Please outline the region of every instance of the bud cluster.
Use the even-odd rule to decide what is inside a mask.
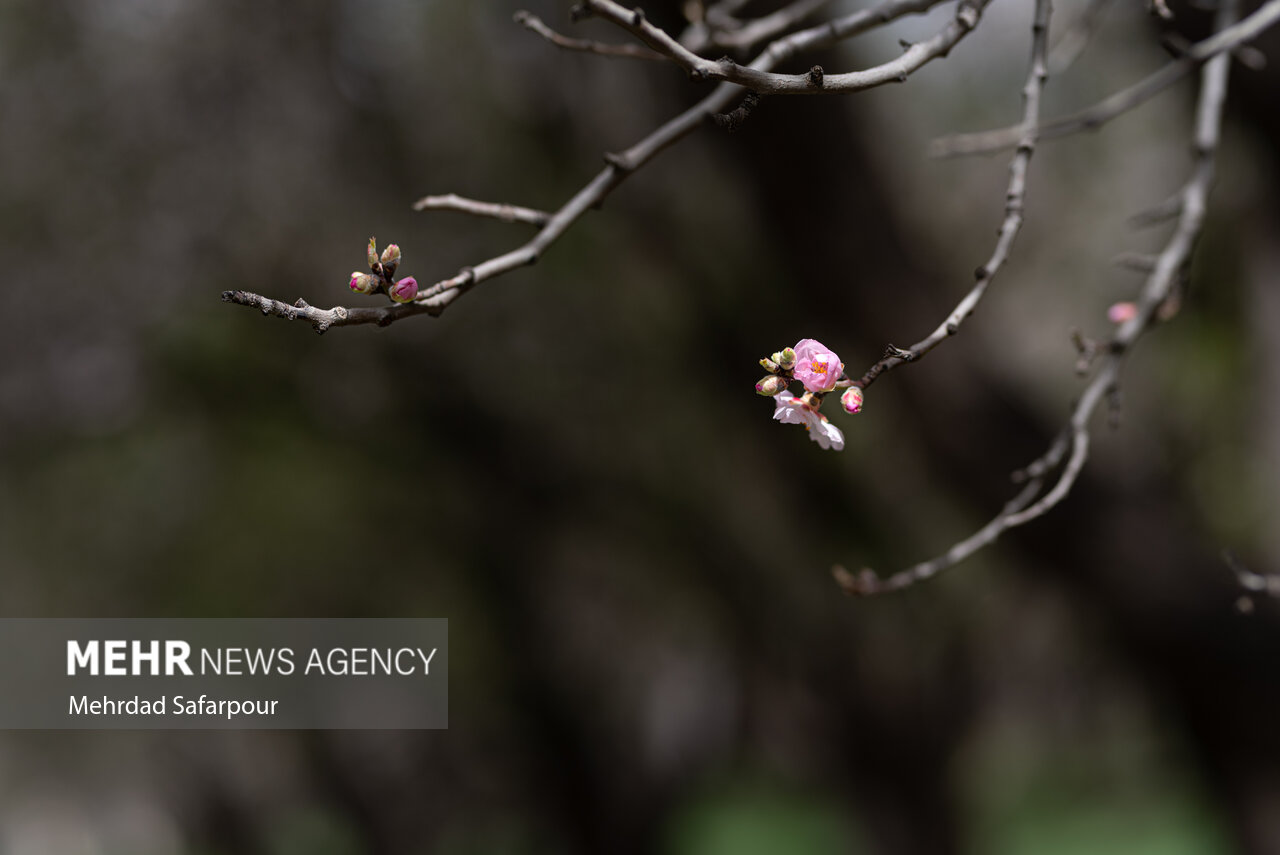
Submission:
[[[863,403],[863,390],[844,374],[844,365],[835,353],[814,339],[803,339],[793,347],[788,347],[760,360],[759,364],[769,373],[756,384],[757,394],[775,398],[775,420],[803,425],[820,447],[840,450],[843,446],[843,435],[819,412],[824,396],[837,388],[846,388],[841,397],[842,407],[850,414],[860,413]],[[799,397],[794,397],[788,389],[795,382],[800,382],[806,391]]]
[[[362,294],[386,293],[395,303],[411,303],[418,295],[418,285],[414,277],[405,277],[396,281],[395,273],[401,260],[401,249],[395,244],[388,245],[380,254],[377,250],[376,240],[371,237],[367,249],[367,257],[370,273],[355,271],[350,275],[349,286],[352,291]]]

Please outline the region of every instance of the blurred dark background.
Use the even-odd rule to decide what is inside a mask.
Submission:
[[[736,135],[706,128],[635,175],[530,268],[484,284],[442,316],[324,334],[218,301],[234,287],[325,306],[343,303],[370,234],[404,248],[402,271],[429,283],[524,242],[528,227],[409,209],[420,194],[448,192],[554,210],[598,170],[602,152],[624,148],[706,91],[671,67],[561,53],[511,22],[516,3],[449,0],[288,3],[239,0],[4,0],[0,5],[0,575],[6,616],[434,616],[451,620],[451,729],[443,732],[10,732],[0,736],[1,855],[523,853],[991,853],[1171,855],[1280,852],[1280,608],[1261,599],[1247,615],[1219,551],[1227,546],[1258,571],[1280,570],[1280,344],[1276,71],[1236,68],[1218,185],[1183,313],[1142,342],[1128,366],[1121,428],[1098,427],[1089,470],[1064,506],[931,584],[886,599],[848,601],[830,580],[832,563],[890,571],[939,552],[993,515],[1011,492],[1007,474],[1044,450],[1079,390],[1069,330],[1105,335],[1107,305],[1135,294],[1141,279],[1108,263],[1119,251],[1159,249],[1166,233],[1131,229],[1126,218],[1163,200],[1184,181],[1194,87],[1189,81],[1096,134],[1044,144],[1032,163],[1027,228],[982,309],[953,342],[871,387],[861,416],[831,415],[848,439],[844,453],[822,452],[753,393],[758,357],[806,336],[821,339],[856,370],[928,332],[966,290],[1001,221],[1007,158],[927,161],[931,137],[1017,121],[1032,4],[996,2],[973,37],[906,84],[847,98],[767,99]],[[1142,3],[1114,3],[1096,40],[1046,95],[1047,116],[1085,105],[1166,61]],[[818,58],[829,70],[881,63],[952,15],[949,5]],[[567,29],[567,2],[531,0],[522,6]],[[1180,28],[1203,35],[1207,14],[1175,5]],[[1060,0],[1053,25],[1061,33],[1086,4]],[[653,3],[650,18],[678,29],[677,3]],[[581,33],[618,40],[605,24],[586,22]]]

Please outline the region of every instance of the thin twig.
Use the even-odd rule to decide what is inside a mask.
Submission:
[[[1177,218],[1181,214],[1183,201],[1181,193],[1175,193],[1163,202],[1157,205],[1133,215],[1129,219],[1130,224],[1136,228],[1155,226]]]
[[[506,222],[519,222],[541,227],[551,218],[549,213],[534,209],[502,203],[491,203],[478,201],[452,194],[434,196],[425,196],[414,203],[413,209],[418,211],[429,210],[453,210],[481,217],[494,218]]]
[[[1235,576],[1240,587],[1250,592],[1257,593],[1264,593],[1274,597],[1280,598],[1280,575],[1265,575],[1251,570],[1247,567],[1229,550],[1223,549],[1222,554],[1222,559]]]
[[[747,0],[723,0],[705,7],[700,0],[685,0],[686,19],[690,23],[681,34],[680,41],[692,50],[699,52],[706,49],[716,34],[723,32],[730,32],[741,27],[743,22],[736,17],[736,13],[747,4]]]
[[[1219,141],[1230,59],[1226,54],[1213,58],[1203,69],[1195,119],[1192,174],[1181,191],[1182,203],[1178,223],[1144,285],[1135,317],[1121,324],[1107,343],[1101,368],[1087,385],[1064,430],[1041,458],[1017,474],[1028,480],[1018,494],[985,526],[937,557],[882,579],[868,568],[855,575],[840,567],[832,569],[838,583],[849,594],[868,595],[900,590],[933,577],[994,542],[1004,532],[1042,516],[1068,496],[1087,460],[1090,439],[1089,422],[1100,403],[1107,399],[1118,385],[1123,362],[1136,341],[1157,322],[1159,308],[1177,287],[1203,225],[1208,194],[1213,182],[1215,156]],[[1227,32],[1236,15],[1239,0],[1222,0],[1217,15],[1218,33]],[[1040,495],[1048,474],[1061,464],[1061,470],[1049,490]]]
[[[639,10],[628,10],[612,0],[586,0],[586,6],[595,14],[630,32],[651,48],[666,56],[696,79],[710,79],[733,83],[761,94],[773,95],[786,94],[835,94],[861,91],[889,83],[906,81],[909,75],[934,59],[946,56],[954,46],[976,27],[989,0],[959,0],[955,17],[938,34],[926,41],[910,45],[898,59],[865,70],[836,74],[826,74],[817,66],[806,74],[777,74],[759,67],[757,63],[743,66],[728,58],[709,60],[691,51],[663,30],[650,23]],[[810,34],[814,42],[821,40],[830,43],[852,35],[852,31],[837,35],[836,21],[792,35],[788,39]]]
[[[758,44],[774,38],[797,26],[829,4],[832,0],[794,0],[790,4],[770,14],[744,22],[736,29],[715,29],[703,28],[700,38],[690,35],[681,38],[680,43],[693,52],[733,50],[748,50]]]
[[[1083,12],[1052,48],[1049,60],[1050,73],[1056,77],[1068,70],[1080,56],[1100,26],[1103,14],[1112,0],[1090,0],[1089,4]]]
[[[941,324],[925,338],[906,349],[891,347],[885,356],[869,368],[855,384],[866,389],[883,373],[908,362],[919,360],[946,339],[956,334],[984,296],[989,285],[1006,260],[1023,221],[1027,170],[1036,145],[1042,92],[1048,75],[1046,55],[1048,26],[1051,10],[1049,0],[1037,0],[1033,27],[1031,69],[1023,89],[1024,108],[1018,148],[1009,168],[1010,176],[1005,196],[1005,215],[999,230],[996,244],[987,262],[975,271],[976,283]]]
[[[584,39],[569,37],[557,32],[544,23],[540,18],[527,11],[522,10],[515,13],[514,21],[522,25],[547,41],[563,49],[600,55],[656,61],[664,61],[665,57],[646,47],[629,44],[613,44]]]
[[[1270,0],[1244,20],[1192,46],[1180,57],[1168,63],[1149,76],[1086,109],[1045,123],[1040,129],[1041,139],[1057,138],[1088,130],[1094,130],[1139,105],[1168,87],[1211,58],[1254,39],[1280,20],[1280,0]],[[931,157],[945,157],[992,153],[1016,145],[1020,132],[1019,126],[957,135],[935,140],[930,149]]]
[[[265,314],[310,321],[318,333],[333,327],[363,324],[387,325],[401,318],[418,314],[439,315],[449,304],[481,282],[533,263],[588,210],[595,208],[629,175],[649,162],[653,157],[727,109],[743,93],[740,87],[726,83],[717,86],[711,93],[625,151],[606,155],[607,166],[550,216],[532,240],[504,254],[463,269],[457,274],[422,290],[414,303],[376,308],[335,307],[326,311],[309,306],[302,299],[293,305],[246,291],[225,291],[222,300],[259,309]],[[885,0],[879,5],[820,27],[795,33],[770,43],[752,63],[752,68],[765,73],[802,50],[819,49],[843,38],[880,26],[905,15],[920,13],[943,0]]]
[[[1148,254],[1130,251],[1126,251],[1116,255],[1112,260],[1112,264],[1136,272],[1148,274],[1155,269],[1157,258]]]

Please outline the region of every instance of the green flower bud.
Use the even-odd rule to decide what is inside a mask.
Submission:
[[[397,244],[391,244],[384,249],[381,255],[380,260],[386,276],[390,277],[394,275],[396,269],[401,259],[401,252]]]
[[[785,390],[788,385],[788,381],[784,378],[777,375],[770,374],[760,380],[755,386],[757,393],[763,396],[774,396]]]

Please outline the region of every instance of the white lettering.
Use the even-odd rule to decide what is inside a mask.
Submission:
[[[91,675],[98,675],[98,641],[88,641],[84,647],[74,640],[67,640],[67,676],[74,676],[77,668],[88,668]]]
[[[412,658],[417,651],[407,648],[400,648],[395,655],[396,670],[399,675],[405,676],[415,674],[416,662],[412,663],[407,669],[401,665],[401,657],[407,654]]]
[[[103,674],[109,676],[124,676],[128,674],[128,669],[125,665],[128,655],[128,643],[123,640],[109,640],[102,643],[104,651],[104,657]]]
[[[180,640],[166,640],[165,645],[165,674],[172,677],[175,673],[175,669],[179,669],[186,676],[192,676],[193,672],[187,663],[191,651],[190,646],[187,642]]]
[[[158,676],[160,671],[160,646],[158,641],[152,640],[144,653],[142,641],[134,640],[132,644],[132,672],[135,677],[141,675],[141,664],[147,661],[150,665],[150,672],[152,676]]]

